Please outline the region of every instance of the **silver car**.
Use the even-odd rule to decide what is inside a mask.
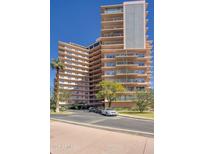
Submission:
[[[115,110],[111,109],[105,109],[101,111],[102,116],[103,115],[110,116],[117,116],[118,114]]]

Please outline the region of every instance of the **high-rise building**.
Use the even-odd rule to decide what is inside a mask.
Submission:
[[[62,88],[68,88],[72,93],[71,102],[83,102],[93,104],[98,104],[102,103],[102,100],[98,100],[95,95],[99,90],[98,83],[103,80],[115,81],[123,84],[127,91],[122,93],[116,101],[111,105],[119,107],[129,107],[133,105],[131,101],[136,91],[143,90],[149,91],[150,87],[150,71],[151,57],[150,59],[151,51],[151,42],[148,38],[147,33],[147,17],[148,13],[146,10],[148,4],[143,0],[138,1],[133,1],[125,2],[122,4],[101,6],[101,35],[96,42],[87,47],[80,46],[72,43],[67,43],[59,42],[59,56],[68,67],[61,75]],[[66,64],[68,57],[72,58],[72,62]],[[70,80],[71,75],[73,80]],[[66,76],[69,79],[65,79]]]
[[[58,51],[59,57],[63,63],[64,63],[65,67],[64,71],[61,71],[59,76],[60,82],[59,80],[60,89],[62,89],[66,91],[69,91],[71,95],[69,102],[72,103],[80,102],[85,103],[89,103],[89,51],[85,47],[81,46],[71,43],[67,43],[61,42],[59,40],[59,44]],[[68,103],[66,102],[60,102],[61,104],[64,103]]]

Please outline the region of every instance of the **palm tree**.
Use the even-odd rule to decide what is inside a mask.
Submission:
[[[59,58],[57,59],[53,59],[51,63],[51,68],[56,70],[56,73],[54,87],[54,94],[56,105],[56,112],[59,112],[59,74],[61,70],[64,70],[64,66],[65,67],[63,63],[61,62]]]

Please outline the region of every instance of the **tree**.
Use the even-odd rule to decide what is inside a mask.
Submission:
[[[96,95],[97,98],[100,99],[104,99],[108,101],[108,105],[109,109],[111,107],[111,103],[115,100],[116,100],[117,96],[118,96],[120,95],[116,92],[121,92],[125,91],[125,90],[124,86],[119,83],[110,81],[101,81],[99,84],[99,85],[101,89]]]
[[[60,90],[59,93],[59,101],[63,102],[67,102],[69,100],[70,96],[70,92],[64,90]],[[56,100],[55,95],[53,90],[51,88],[50,101],[50,108],[51,110],[55,110],[56,108]]]
[[[150,99],[149,102],[150,100],[150,105],[151,109],[154,109],[154,90],[151,90],[150,93]]]
[[[147,107],[154,107],[154,98],[153,91],[148,92],[144,91],[137,91],[136,93],[134,102],[136,103],[137,108],[141,113],[145,111],[147,109],[149,108]]]
[[[54,96],[56,104],[56,112],[59,112],[59,74],[61,70],[64,70],[64,66],[65,67],[63,63],[61,62],[59,58],[57,59],[53,59],[51,63],[51,68],[56,70],[56,73],[54,87]]]
[[[69,100],[70,96],[70,92],[69,92],[65,90],[61,90],[59,94],[59,101],[63,102],[67,102]]]
[[[56,106],[55,95],[54,97],[54,92],[53,88],[50,88],[50,110],[55,111]]]

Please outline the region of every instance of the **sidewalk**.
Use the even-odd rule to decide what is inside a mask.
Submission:
[[[149,138],[140,136],[133,135],[114,132],[92,128],[75,125],[63,123],[55,121],[51,121],[51,153],[54,154],[134,154],[132,153],[139,154],[153,154],[154,152],[153,144],[154,140],[153,138]]]

